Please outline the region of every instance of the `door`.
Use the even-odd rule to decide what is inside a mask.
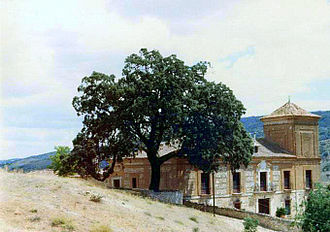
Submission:
[[[120,180],[118,179],[114,179],[113,182],[113,187],[116,188],[120,188]]]
[[[264,198],[266,199],[258,199],[258,203],[259,213],[269,214],[270,213],[269,210],[270,212],[269,208],[270,210],[269,204],[270,200],[269,202],[270,199],[268,198]]]

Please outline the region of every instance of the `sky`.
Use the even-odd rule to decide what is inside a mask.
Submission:
[[[91,0],[87,1],[61,0],[52,1],[18,0],[2,0],[0,6],[0,159],[21,157],[53,151],[55,146],[60,145],[72,146],[72,140],[82,127],[81,123],[82,119],[77,116],[71,104],[82,78],[96,71],[120,77],[125,57],[138,52],[140,48],[157,49],[165,56],[175,54],[189,65],[202,61],[208,61],[212,64],[207,75],[207,80],[226,83],[243,103],[247,110],[246,116],[268,114],[288,101],[288,95],[294,103],[309,111],[320,110],[330,110],[330,0],[214,0],[206,1],[188,0],[168,1],[136,0]]]

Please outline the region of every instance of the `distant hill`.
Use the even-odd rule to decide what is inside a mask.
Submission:
[[[55,150],[54,152],[51,152],[38,155],[30,156],[25,158],[21,158],[5,160],[0,160],[0,167],[5,167],[3,166],[8,165],[9,170],[18,169],[23,169],[25,173],[26,172],[35,170],[39,170],[46,169],[51,163],[51,161],[49,157],[56,154]]]

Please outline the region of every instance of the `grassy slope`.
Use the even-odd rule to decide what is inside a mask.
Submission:
[[[18,173],[8,173],[0,170],[0,225],[1,231],[6,232],[18,231],[22,232],[43,231],[70,231],[59,227],[52,227],[51,223],[55,217],[60,217],[68,219],[74,227],[74,231],[90,231],[90,228],[98,224],[108,225],[115,232],[123,231],[127,232],[132,231],[193,231],[194,228],[199,228],[199,231],[229,231],[238,232],[243,230],[242,221],[235,219],[219,216],[213,217],[211,214],[184,207],[175,206],[153,201],[128,194],[119,190],[106,189],[100,184],[94,184],[85,180],[70,178],[60,178],[46,171],[35,173],[22,174]],[[96,203],[89,200],[89,195],[86,195],[86,191],[99,193],[105,196],[100,203]],[[195,217],[197,222],[192,221],[189,217]],[[259,228],[259,231],[270,231],[263,228]],[[37,212],[31,212],[31,210],[37,210]]]

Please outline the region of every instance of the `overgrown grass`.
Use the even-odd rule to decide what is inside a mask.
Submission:
[[[57,218],[53,218],[51,224],[52,227],[63,227],[61,228],[65,229],[69,231],[73,231],[74,230],[74,226],[71,220],[67,218],[63,217],[55,217]]]
[[[182,221],[176,220],[174,222],[181,225],[185,225],[184,224]]]
[[[98,226],[94,226],[90,231],[91,232],[113,232],[113,230],[107,226],[105,225],[96,225]]]
[[[199,223],[196,217],[190,217],[189,219],[192,221],[196,222],[194,223]]]
[[[150,216],[152,215],[148,212],[144,212],[145,215]]]

